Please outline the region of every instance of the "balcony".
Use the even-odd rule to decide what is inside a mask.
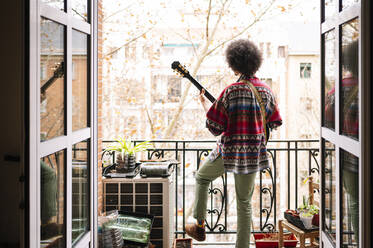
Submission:
[[[302,197],[308,195],[308,187],[303,181],[309,176],[314,177],[314,183],[319,181],[319,140],[310,140],[270,140],[267,146],[270,159],[270,168],[258,173],[256,180],[256,185],[252,201],[253,211],[253,232],[275,231],[277,227],[277,220],[283,217],[283,211],[287,209],[295,209],[301,202]],[[181,163],[174,170],[174,185],[175,189],[174,206],[174,236],[180,238],[187,237],[185,230],[185,224],[195,221],[191,216],[194,193],[194,174],[215,145],[215,141],[161,140],[152,141],[152,147],[138,157],[138,159],[175,159]],[[193,243],[198,247],[232,247],[235,241],[236,223],[236,208],[235,203],[234,180],[232,175],[227,173],[210,184],[207,216],[206,221],[207,240],[201,244]],[[114,163],[115,154],[105,151],[102,156],[103,165]],[[103,141],[104,148],[116,141]],[[319,201],[318,194],[316,194],[316,201]]]

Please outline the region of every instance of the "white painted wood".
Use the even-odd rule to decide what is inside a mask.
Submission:
[[[90,170],[90,213],[90,231],[85,234],[73,247],[94,247],[94,237],[97,224],[95,224],[97,207],[97,160],[95,154],[97,154],[97,69],[97,29],[97,17],[96,10],[97,0],[88,5],[92,14],[90,22],[95,25],[76,19],[72,14],[71,7],[71,0],[66,0],[66,12],[56,9],[39,1],[29,1],[30,11],[30,37],[29,45],[30,83],[29,106],[30,120],[29,127],[30,131],[29,158],[30,162],[29,175],[29,211],[28,215],[30,226],[27,228],[28,236],[27,242],[29,247],[39,247],[40,239],[40,159],[44,157],[59,151],[64,150],[65,157],[64,161],[66,170],[65,179],[65,196],[66,206],[65,213],[66,235],[66,246],[71,248],[72,236],[72,145],[88,139],[90,140],[89,152]],[[40,21],[41,17],[49,19],[65,26],[66,33],[65,48],[65,57],[66,73],[65,77],[66,87],[65,97],[66,101],[66,134],[40,143],[40,46]],[[89,127],[72,132],[72,29],[88,34],[91,39],[88,53],[90,73],[88,77],[90,106],[89,112],[90,120]]]

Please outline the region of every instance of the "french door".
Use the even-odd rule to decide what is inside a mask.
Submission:
[[[94,241],[97,191],[96,186],[97,156],[96,143],[96,97],[97,93],[96,80],[96,6],[95,1],[85,0],[29,0],[29,7],[29,46],[30,72],[29,99],[30,103],[29,118],[30,125],[29,152],[30,161],[29,194],[29,226],[28,241],[30,247],[94,247]]]
[[[369,242],[371,233],[369,231],[370,223],[367,219],[370,203],[369,188],[371,187],[369,170],[370,164],[370,118],[369,114],[370,90],[370,31],[369,26],[370,12],[370,0],[321,0],[322,15],[321,20],[321,61],[322,67],[321,90],[321,148],[322,154],[321,159],[322,169],[321,178],[322,186],[321,194],[322,200],[321,243],[322,247],[370,247]]]

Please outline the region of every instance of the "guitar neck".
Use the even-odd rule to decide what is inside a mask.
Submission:
[[[203,88],[205,90],[205,94],[204,94],[208,100],[210,100],[211,103],[214,103],[216,99],[206,90],[207,89],[203,87],[199,82],[195,80],[192,76],[189,75],[185,77],[190,80],[193,84],[193,85],[197,87],[200,92]]]

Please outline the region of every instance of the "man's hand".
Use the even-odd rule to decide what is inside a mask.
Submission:
[[[202,89],[199,95],[199,99],[201,103],[201,104],[205,104],[206,100],[205,95],[204,97],[205,91],[205,89]]]
[[[199,95],[199,99],[202,105],[202,106],[206,113],[208,112],[209,107],[207,106],[206,99],[204,95],[205,94],[205,90],[203,89],[202,89]]]

